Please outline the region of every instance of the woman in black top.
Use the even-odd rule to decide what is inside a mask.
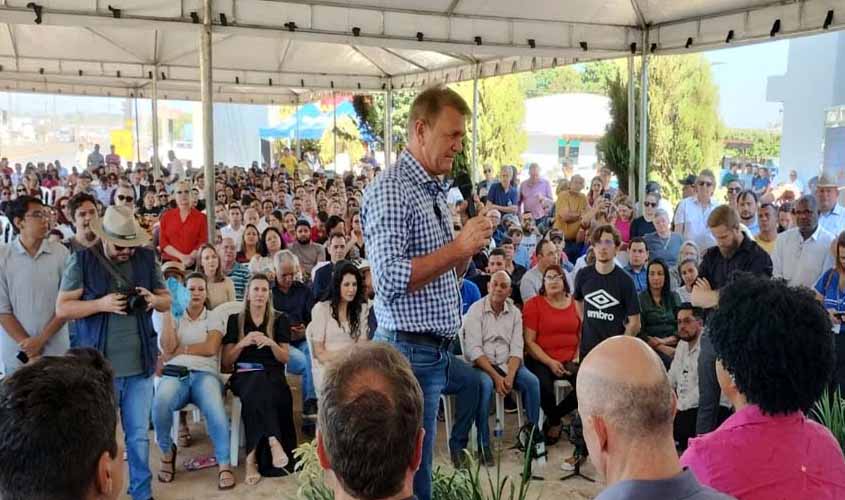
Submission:
[[[256,273],[249,281],[244,298],[244,308],[242,312],[229,317],[226,334],[223,340],[222,366],[236,370],[229,382],[230,388],[241,400],[246,439],[246,484],[255,484],[264,476],[283,476],[293,470],[294,457],[293,453],[297,440],[293,417],[291,393],[285,378],[285,364],[289,358],[290,325],[286,315],[273,310],[270,292],[270,281],[266,275]]]
[[[645,235],[656,231],[653,221],[655,216],[655,212],[659,204],[660,198],[655,192],[647,194],[643,203],[643,214],[632,221],[631,225],[630,236],[632,238],[645,236]]]

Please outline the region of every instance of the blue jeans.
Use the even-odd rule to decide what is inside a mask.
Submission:
[[[521,395],[524,409],[529,423],[533,423],[536,427],[539,423],[540,399],[539,379],[523,365],[518,370],[514,382],[514,387]],[[481,393],[480,410],[485,417],[481,419],[481,424],[479,428],[479,438],[482,447],[490,447],[490,436],[488,418],[491,401],[494,396],[495,387],[493,380],[485,371],[477,369],[481,376]]]
[[[170,453],[172,445],[171,429],[174,424],[173,413],[192,403],[198,407],[206,419],[208,432],[213,443],[215,455],[218,465],[229,465],[230,459],[229,421],[225,412],[223,398],[223,386],[217,375],[209,372],[191,370],[186,378],[163,376],[158,385],[153,402],[153,420],[157,443],[162,453]]]
[[[302,387],[303,403],[310,399],[316,400],[317,397],[313,382],[312,368],[309,348],[306,339],[301,341],[293,342],[289,345],[289,360],[286,366],[286,370],[290,374],[302,376]]]
[[[153,397],[153,378],[141,375],[126,377],[117,377],[114,382],[116,402],[119,408],[122,426],[125,436],[125,445],[127,453],[129,472],[129,495],[135,500],[148,500],[152,497],[151,482],[151,474],[149,466],[149,438],[148,434],[151,408]]]
[[[456,411],[455,420],[451,433],[449,445],[450,452],[459,452],[467,447],[471,427],[473,423],[479,428],[482,419],[486,420],[487,413],[482,414],[479,403],[481,395],[481,379],[480,374],[461,358],[450,354],[447,383],[443,393],[449,395],[455,395],[455,407]]]
[[[379,327],[374,336],[375,341],[389,342],[408,359],[421,388],[424,400],[423,413],[423,424],[425,431],[421,465],[414,478],[414,493],[419,500],[432,500],[431,485],[432,467],[439,399],[447,384],[447,376],[451,357],[446,351],[396,340],[396,333]]]

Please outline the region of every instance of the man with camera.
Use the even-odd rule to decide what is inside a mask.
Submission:
[[[129,492],[134,500],[146,500],[152,497],[149,463],[149,420],[153,395],[153,374],[157,357],[156,334],[151,321],[152,308],[162,313],[170,309],[171,301],[153,250],[146,247],[150,238],[133,216],[130,208],[110,206],[102,218],[93,220],[90,227],[103,243],[71,255],[67,263],[56,305],[56,316],[66,320],[77,320],[77,344],[81,347],[95,347],[110,361],[115,372],[115,398],[121,412],[130,472]]]

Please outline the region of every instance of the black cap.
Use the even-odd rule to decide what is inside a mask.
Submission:
[[[690,174],[685,177],[685,178],[681,180],[681,185],[684,186],[694,186],[696,183],[697,178],[694,174]]]

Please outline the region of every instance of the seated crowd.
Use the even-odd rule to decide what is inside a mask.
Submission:
[[[360,213],[363,194],[380,170],[366,162],[358,174],[332,175],[287,154],[279,167],[217,167],[213,204],[204,199],[204,175],[185,168],[173,157],[162,177],[154,180],[148,164],[93,163],[72,172],[54,164],[12,168],[0,159],[1,210],[8,224],[0,249],[0,356],[4,373],[0,409],[0,498],[60,498],[54,491],[74,492],[77,498],[114,498],[123,492],[122,447],[115,441],[116,413],[120,412],[129,471],[128,490],[134,500],[152,498],[149,425],[162,456],[155,478],[164,484],[175,480],[178,453],[193,443],[183,408],[192,403],[203,416],[214,453],[198,465],[217,467],[219,490],[235,487],[228,392],[237,398],[244,427],[247,484],[294,471],[294,450],[301,437],[316,435],[320,465],[335,472],[338,491],[351,498],[409,498],[422,451],[422,393],[404,357],[374,339],[378,288],[370,272]],[[838,186],[823,172],[812,190],[789,199],[757,176],[728,172],[719,183],[728,189],[725,204],[715,202],[716,177],[709,169],[684,179],[682,200],[674,207],[650,181],[641,208],[615,186],[610,169],[601,166],[589,185],[566,164],[555,194],[534,163],[521,184],[514,166],[484,167],[485,176],[466,201],[455,187],[449,193],[453,231],[460,232],[475,204],[495,228],[488,246],[473,257],[460,283],[463,326],[450,359],[444,394],[455,395],[455,416],[448,445],[453,465],[465,467],[471,426],[478,430],[478,460],[494,466],[489,416],[501,397],[508,412],[521,406],[527,424],[541,429],[546,445],[553,446],[575,428],[584,430],[562,468],[574,471],[589,458],[609,485],[599,498],[768,498],[789,490],[788,498],[845,498],[845,459],[828,431],[805,417],[825,388],[845,390],[845,209],[838,204]],[[28,456],[47,447],[54,450],[38,462],[64,474],[56,481],[23,481]],[[208,241],[206,206],[214,204],[215,241]],[[301,404],[295,404],[289,378],[300,377]],[[72,446],[55,451],[53,428]],[[97,429],[83,431],[71,422],[85,418]],[[294,414],[301,405],[302,429],[296,429]]]

